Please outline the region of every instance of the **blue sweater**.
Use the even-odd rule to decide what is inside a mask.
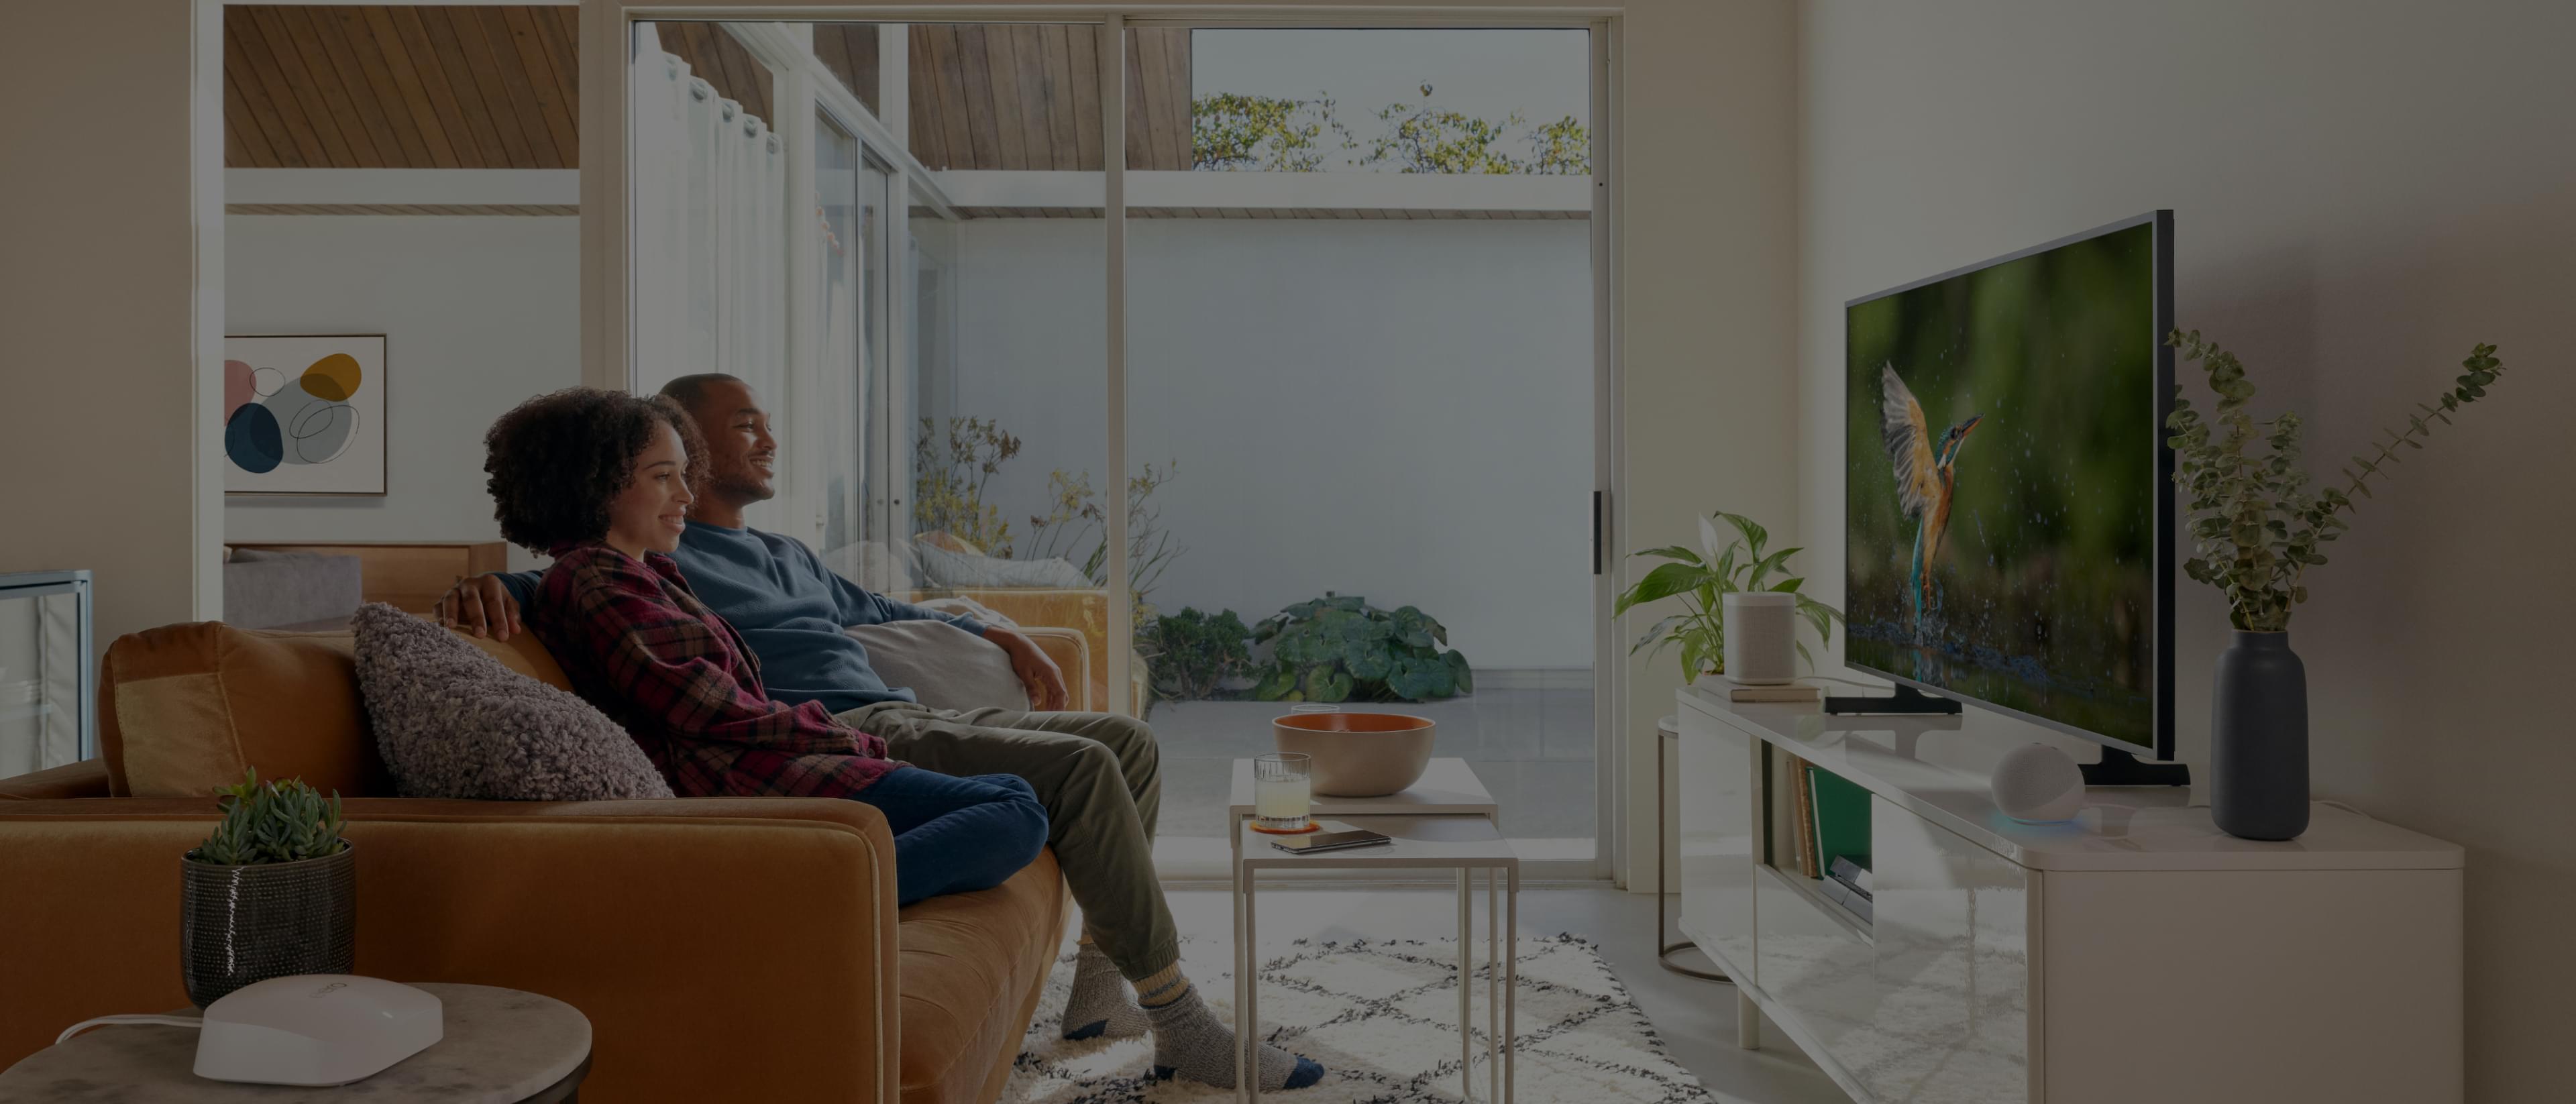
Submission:
[[[981,636],[985,626],[968,617],[943,614],[869,592],[828,571],[813,552],[797,540],[755,530],[717,527],[691,520],[673,557],[696,595],[740,632],[761,663],[761,678],[770,697],[787,702],[818,701],[835,713],[879,702],[916,700],[909,688],[890,687],[874,672],[864,646],[843,631],[845,627],[908,620],[942,620]],[[542,572],[500,575],[525,617]]]

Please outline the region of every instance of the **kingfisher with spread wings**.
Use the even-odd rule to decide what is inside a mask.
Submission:
[[[1931,438],[1924,410],[1890,363],[1881,370],[1883,440],[1892,460],[1899,502],[1906,517],[1919,523],[1907,583],[1913,619],[1920,626],[1933,567],[1941,554],[1951,517],[1956,460],[1966,438],[1983,420],[1976,412],[1948,428],[1936,441]]]

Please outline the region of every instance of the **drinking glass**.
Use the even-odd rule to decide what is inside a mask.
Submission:
[[[1303,754],[1267,754],[1255,757],[1255,814],[1252,827],[1258,831],[1277,834],[1299,834],[1314,830],[1310,815],[1311,793],[1311,757]]]

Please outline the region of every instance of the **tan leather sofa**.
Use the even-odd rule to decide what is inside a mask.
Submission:
[[[256,765],[264,777],[297,776],[343,794],[360,871],[357,972],[380,977],[511,986],[564,999],[588,1015],[596,1036],[585,1096],[605,1101],[993,1101],[1004,1083],[1059,946],[1065,920],[1060,876],[1048,853],[998,888],[896,908],[890,834],[875,809],[851,800],[764,798],[548,803],[398,799],[366,734],[347,633],[252,632],[211,623],[173,625],[119,639],[101,664],[101,759],[0,782],[0,1068],[49,1044],[62,1027],[95,1015],[181,1008],[177,864],[214,821],[209,789]],[[559,667],[525,634],[508,644],[477,642],[520,671],[564,685]]]

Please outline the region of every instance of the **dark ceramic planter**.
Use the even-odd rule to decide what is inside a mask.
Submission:
[[[2307,705],[2303,663],[2289,648],[2286,632],[2236,631],[2232,646],[2218,657],[2214,683],[2211,757],[2214,775],[2213,816],[2218,827],[2234,837],[2281,842],[2299,837],[2309,823],[2309,791]]]
[[[221,866],[182,858],[182,964],[184,984],[191,1002],[201,1008],[245,985],[277,977],[323,973],[353,973],[356,908],[354,849],[345,843],[338,854],[290,863]]]

